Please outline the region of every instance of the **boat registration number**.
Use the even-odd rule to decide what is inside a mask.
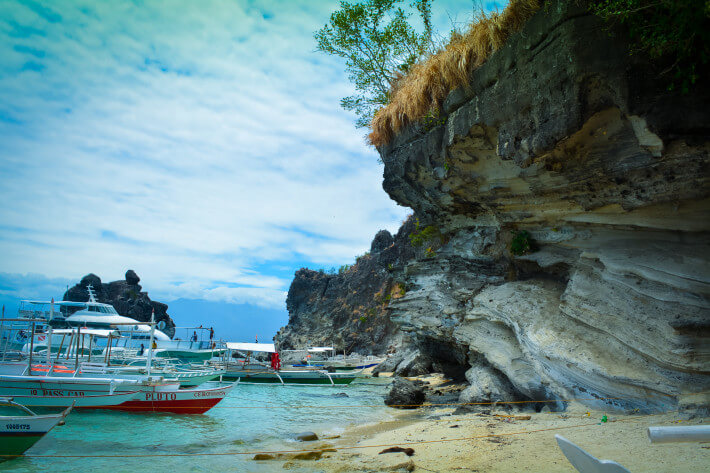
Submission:
[[[9,430],[30,430],[30,425],[28,424],[6,424],[6,429]]]
[[[193,394],[193,396],[197,398],[204,397],[223,397],[226,395],[225,392],[217,392],[213,391],[203,392],[198,391]]]
[[[69,391],[59,390],[45,389],[41,389],[41,396],[56,397],[74,397],[81,398],[85,397],[85,393],[82,391]],[[39,394],[37,389],[31,389],[31,395],[35,396]]]

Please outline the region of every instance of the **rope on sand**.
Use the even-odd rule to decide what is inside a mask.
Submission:
[[[592,398],[554,399],[534,400],[505,401],[501,400],[482,402],[456,403],[430,403],[416,404],[376,405],[285,405],[263,406],[223,406],[217,405],[212,409],[301,409],[310,408],[325,409],[348,408],[379,407],[412,408],[437,407],[468,406],[502,405],[515,404],[551,403],[564,402],[596,401],[615,400],[624,400],[628,401],[633,399],[618,397],[594,397]],[[708,394],[705,392],[685,394],[683,395],[691,395]]]
[[[254,455],[261,454],[269,455],[282,454],[293,454],[315,452],[322,452],[324,448],[315,448],[313,449],[261,451],[237,452],[212,452],[178,453],[135,454],[89,455],[39,455],[32,454],[23,456],[30,458],[135,458],[158,457],[181,457],[214,456]],[[461,437],[449,439],[427,440],[402,442],[394,444],[386,444],[343,446],[337,447],[336,451],[375,448],[392,447],[406,445],[411,446],[438,443],[477,440],[488,438],[512,436],[543,432],[577,428],[597,425],[597,422],[566,426],[554,427],[494,434],[489,434],[467,437]],[[622,419],[610,420],[606,423],[612,423],[634,421],[665,414],[667,413],[656,413]],[[24,455],[8,455],[2,457],[20,457]]]

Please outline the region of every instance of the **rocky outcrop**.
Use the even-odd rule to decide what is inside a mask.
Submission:
[[[420,381],[413,381],[398,377],[393,380],[393,384],[384,401],[386,405],[393,407],[404,409],[412,409],[420,406],[424,403],[426,396],[423,385],[425,384]]]
[[[367,354],[384,354],[403,344],[398,328],[390,319],[386,307],[390,301],[403,296],[404,287],[401,278],[404,265],[414,257],[414,251],[407,236],[414,230],[414,220],[408,220],[394,237],[386,229],[377,233],[368,253],[358,258],[355,264],[332,273],[302,269],[296,272],[287,296],[288,324],[280,330],[274,339],[279,349],[301,349],[311,346],[333,346],[340,352]]]
[[[452,92],[441,110],[444,124],[432,129],[414,125],[379,150],[385,166],[383,187],[396,202],[415,209],[426,249],[403,268],[404,296],[389,302],[390,316],[436,368],[470,381],[461,401],[581,399],[590,405],[649,410],[673,409],[683,402],[708,402],[699,393],[710,389],[710,126],[710,92],[705,84],[686,95],[669,92],[654,67],[629,54],[622,31],[612,36],[579,2],[552,1],[471,76],[470,87]]]
[[[167,313],[168,305],[150,299],[147,292],[142,292],[142,287],[138,284],[140,279],[133,270],[127,270],[124,280],[120,280],[107,283],[102,283],[100,278],[92,273],[85,276],[81,279],[80,283],[67,290],[62,299],[68,301],[85,302],[89,300],[87,286],[92,285],[97,301],[102,303],[111,304],[120,315],[132,318],[142,322],[150,322],[151,314],[155,310],[155,322],[165,321],[163,332],[172,337],[175,331],[175,324]]]

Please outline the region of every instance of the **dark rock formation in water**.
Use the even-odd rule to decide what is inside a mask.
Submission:
[[[156,322],[164,321],[166,326],[163,332],[172,337],[175,330],[175,324],[167,313],[168,305],[150,299],[147,292],[142,292],[142,287],[138,284],[140,279],[133,270],[127,270],[125,279],[102,284],[100,277],[92,273],[84,276],[78,284],[72,287],[66,291],[62,299],[68,301],[85,302],[89,300],[87,286],[92,285],[97,301],[102,303],[111,304],[120,315],[132,318],[142,322],[149,322],[151,318],[151,313],[154,309]]]
[[[658,70],[629,54],[622,35],[609,36],[598,19],[573,2],[558,1],[542,9],[471,77],[469,88],[451,92],[442,112],[445,124],[429,130],[414,125],[379,150],[384,164],[384,188],[397,203],[413,208],[427,232],[432,251],[405,266],[406,295],[388,304],[392,320],[411,336],[423,354],[464,370],[471,387],[462,393],[462,400],[583,398],[626,408],[667,409],[709,398],[692,394],[710,389],[710,173],[710,95],[707,82],[687,95],[671,93],[658,79]]]
[[[414,381],[403,378],[395,377],[391,388],[384,400],[386,405],[403,409],[412,409],[422,405],[426,399],[426,395],[424,389],[424,383],[420,381]]]
[[[402,272],[405,264],[415,255],[407,237],[414,227],[413,221],[405,223],[395,237],[385,230],[379,232],[374,239],[369,253],[360,257],[354,265],[335,274],[305,269],[297,271],[288,292],[287,307],[289,314],[289,323],[276,334],[275,341],[280,349],[301,349],[311,346],[333,345],[339,352],[370,354],[383,354],[402,343],[398,328],[390,319],[386,308],[390,301],[403,296]]]

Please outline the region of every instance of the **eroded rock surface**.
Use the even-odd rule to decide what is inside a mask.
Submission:
[[[687,95],[671,94],[658,78],[658,71],[629,55],[622,34],[608,35],[598,20],[575,2],[551,2],[472,76],[469,89],[454,91],[444,105],[445,124],[430,130],[412,126],[379,152],[385,165],[383,188],[400,204],[414,208],[422,227],[431,226],[437,234],[425,243],[431,250],[408,263],[403,271],[407,294],[389,303],[391,317],[438,370],[467,378],[471,386],[462,393],[461,401],[580,399],[587,403],[648,410],[674,409],[685,395],[710,389],[710,194],[709,184],[710,94],[705,84]],[[511,255],[511,242],[525,230],[537,251],[521,256]]]
[[[451,92],[441,111],[443,125],[430,129],[414,124],[379,151],[385,166],[383,188],[396,201],[415,210],[415,215],[396,237],[378,233],[371,255],[386,255],[398,248],[391,277],[376,256],[350,277],[299,271],[289,293],[290,324],[278,334],[281,344],[351,343],[363,351],[383,346],[382,339],[401,343],[382,369],[410,376],[436,371],[469,385],[460,395],[461,402],[538,401],[533,407],[563,408],[565,399],[576,399],[593,406],[651,411],[710,405],[710,373],[710,96],[707,80],[687,94],[669,92],[660,64],[650,65],[642,55],[631,56],[622,31],[610,31],[579,2],[550,1],[470,78],[469,87]],[[376,317],[383,335],[363,336],[366,326],[357,323],[358,317],[396,282],[398,297],[390,297]]]
[[[389,302],[402,296],[404,286],[401,282],[404,265],[415,255],[407,237],[415,225],[411,221],[404,224],[398,233],[394,236],[384,229],[375,236],[369,253],[359,258],[353,266],[338,273],[329,273],[304,269],[297,271],[288,292],[287,303],[289,322],[274,338],[280,350],[289,349],[303,349],[309,346],[333,346],[340,352],[367,354],[386,354],[403,344],[398,327],[392,322],[386,309]]]

